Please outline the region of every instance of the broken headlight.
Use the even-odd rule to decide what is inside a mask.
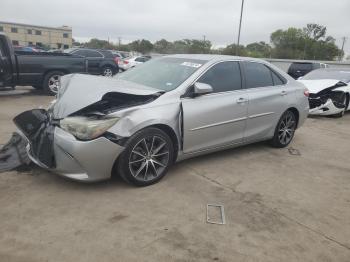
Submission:
[[[60,121],[60,127],[64,130],[70,133],[79,139],[84,140],[90,140],[96,138],[104,133],[120,119],[116,117],[99,117],[95,116],[91,117],[73,116],[75,117],[68,117]]]

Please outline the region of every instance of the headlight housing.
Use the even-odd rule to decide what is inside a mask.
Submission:
[[[100,117],[96,116],[90,117],[76,116],[68,117],[60,121],[60,127],[64,130],[70,133],[79,139],[84,140],[90,140],[96,138],[104,133],[111,127],[118,122],[119,118],[117,117]]]

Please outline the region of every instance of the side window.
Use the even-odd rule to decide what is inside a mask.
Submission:
[[[234,62],[228,61],[230,62],[222,62],[215,65],[206,72],[198,81],[199,82],[208,84],[212,86],[214,93],[230,91],[241,89],[242,85],[241,74],[239,64],[238,62]]]
[[[259,87],[274,86],[271,72],[269,68],[262,64],[253,62],[246,62],[245,65],[246,86],[246,88],[254,88]]]
[[[73,52],[74,55],[78,55],[81,56],[86,57],[86,55],[85,50],[80,50]]]
[[[145,62],[145,58],[141,57],[139,57],[134,60],[137,62]]]
[[[276,86],[280,85],[284,85],[285,83],[286,82],[282,80],[277,74],[272,71],[271,72],[272,76],[274,85]]]
[[[99,52],[91,50],[85,50],[86,56],[86,57],[95,58],[99,58],[103,56],[99,53]]]

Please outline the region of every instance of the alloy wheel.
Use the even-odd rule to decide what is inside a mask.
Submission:
[[[278,138],[281,144],[285,145],[289,144],[289,143],[292,139],[293,138],[296,126],[296,120],[294,115],[292,112],[288,111],[284,116],[280,123],[278,131]]]
[[[113,72],[112,69],[108,68],[105,68],[103,72],[103,75],[107,77],[112,77],[113,76]]]
[[[129,158],[129,169],[134,178],[142,182],[147,181],[153,180],[160,176],[167,167],[169,163],[169,147],[166,141],[162,137],[158,136],[149,136],[139,141],[133,148]]]
[[[52,75],[49,79],[48,84],[48,88],[49,86],[50,91],[56,94],[57,94],[60,87],[60,77],[62,76],[58,75]]]

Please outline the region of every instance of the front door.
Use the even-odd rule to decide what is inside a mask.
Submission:
[[[207,149],[224,146],[230,144],[241,143],[243,140],[247,116],[248,101],[248,97],[242,89],[241,71],[239,63],[235,61],[228,61],[218,63],[213,66],[197,80],[197,82],[209,84],[214,88],[212,93],[195,97],[182,98],[184,139],[184,153],[190,153]]]

